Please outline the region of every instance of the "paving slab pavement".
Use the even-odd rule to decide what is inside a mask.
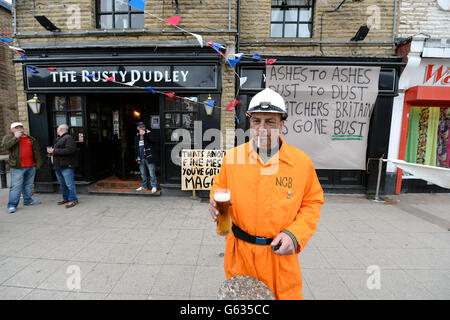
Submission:
[[[0,299],[196,299],[216,299],[218,289],[225,278],[223,268],[224,238],[215,234],[215,227],[207,211],[207,203],[187,197],[153,197],[94,195],[80,194],[80,205],[70,209],[55,205],[59,194],[37,194],[33,197],[42,201],[41,205],[26,207],[19,205],[17,212],[11,215],[6,212],[8,190],[3,188],[0,192],[0,233]],[[450,299],[450,194],[406,194],[386,197],[387,203],[378,203],[368,200],[362,195],[336,195],[326,194],[320,222],[316,233],[299,255],[302,273],[304,299]]]

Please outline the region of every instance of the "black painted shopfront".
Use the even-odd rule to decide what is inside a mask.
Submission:
[[[75,172],[76,184],[89,184],[103,178],[113,175],[125,180],[138,176],[138,168],[134,158],[134,149],[133,138],[137,132],[136,123],[141,120],[159,139],[160,162],[156,170],[161,187],[180,187],[180,167],[173,164],[170,160],[171,150],[180,140],[174,132],[178,128],[188,129],[193,137],[194,121],[201,121],[203,132],[210,128],[220,128],[220,109],[214,109],[213,115],[207,115],[202,104],[194,103],[205,101],[208,97],[220,101],[221,90],[220,63],[217,55],[207,50],[189,48],[167,49],[145,48],[88,50],[27,49],[27,60],[23,62],[24,85],[28,100],[36,94],[42,103],[40,114],[34,114],[28,110],[30,134],[37,138],[43,153],[46,147],[52,145],[55,138],[57,126],[64,123],[70,125],[70,133],[76,142],[78,149],[79,166]],[[46,165],[37,173],[36,190],[43,192],[54,192],[56,185],[56,180],[50,167]],[[176,95],[189,99],[172,99],[160,92],[170,93],[175,91]]]
[[[387,158],[392,110],[394,98],[397,94],[398,79],[400,68],[405,65],[396,57],[377,58],[373,57],[318,57],[270,56],[277,59],[277,64],[284,65],[353,66],[377,66],[381,67],[379,79],[379,91],[370,123],[366,158],[367,170],[342,170],[320,169],[316,170],[320,182],[324,190],[331,193],[375,193],[378,169],[378,161],[369,161],[369,159],[377,159],[383,156]],[[244,62],[240,64],[240,76],[248,78],[239,92],[238,100],[242,101],[237,108],[237,119],[236,128],[248,129],[249,125],[245,115],[248,104],[253,96],[265,86],[265,73],[266,67],[257,61],[252,62]],[[381,187],[384,185],[386,167],[384,162]]]

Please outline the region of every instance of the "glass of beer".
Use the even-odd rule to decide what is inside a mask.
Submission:
[[[229,211],[229,208],[231,196],[230,190],[226,189],[215,189],[214,192],[214,199],[216,203],[219,214],[217,218],[217,234],[223,236],[229,234],[231,230],[231,223]]]

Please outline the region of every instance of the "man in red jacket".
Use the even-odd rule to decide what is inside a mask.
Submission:
[[[42,203],[38,200],[32,200],[32,185],[34,182],[36,171],[42,164],[42,159],[37,140],[26,134],[22,123],[15,122],[10,125],[11,133],[3,138],[2,145],[9,153],[9,158],[8,163],[10,168],[11,182],[8,205],[7,204],[8,213],[13,213],[15,212],[22,194],[24,199],[24,205],[34,205]]]

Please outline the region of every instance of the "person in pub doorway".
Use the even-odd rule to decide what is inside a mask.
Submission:
[[[54,147],[48,147],[47,151],[50,158],[51,164],[55,172],[58,182],[60,183],[63,199],[57,202],[58,206],[65,204],[65,208],[71,208],[78,205],[78,201],[76,187],[74,181],[74,168],[78,167],[77,154],[77,148],[74,140],[70,134],[68,125],[62,124],[57,129],[58,138],[55,140]]]
[[[141,187],[137,188],[136,191],[142,191],[148,188],[147,174],[147,170],[150,176],[151,192],[156,194],[158,185],[156,174],[156,164],[158,160],[158,156],[156,148],[156,138],[152,135],[150,131],[146,129],[144,122],[137,122],[137,128],[138,132],[135,138],[135,157],[140,169],[142,181]]]

